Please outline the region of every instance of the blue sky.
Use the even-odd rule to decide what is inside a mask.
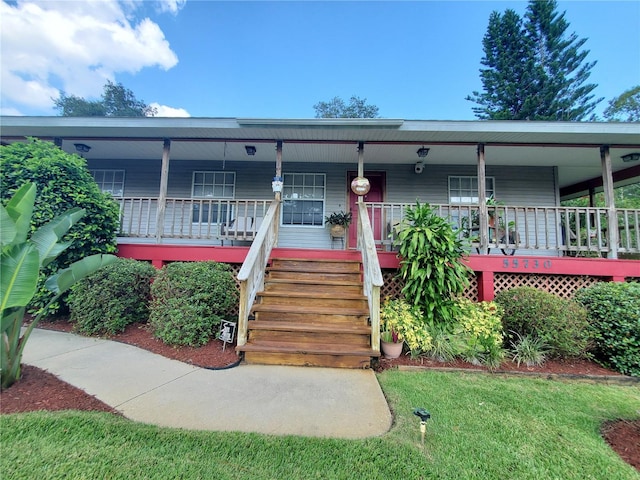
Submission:
[[[314,117],[313,105],[321,100],[356,95],[379,107],[382,118],[473,120],[472,104],[464,96],[482,88],[479,78],[482,43],[491,11],[511,8],[523,16],[527,3],[523,1],[301,2],[229,2],[186,0],[126,1],[58,1],[36,2],[28,1],[2,2],[0,14],[2,59],[2,110],[3,114],[55,115],[50,98],[61,90],[87,98],[98,98],[107,79],[122,83],[145,102],[157,104],[163,116],[303,118]],[[596,111],[600,115],[609,99],[640,83],[640,1],[575,1],[559,1],[558,11],[565,11],[570,31],[587,38],[588,61],[598,60],[589,81],[598,84],[595,95],[605,98]]]

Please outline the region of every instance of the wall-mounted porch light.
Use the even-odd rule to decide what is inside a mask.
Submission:
[[[632,153],[621,156],[623,162],[629,162],[636,161],[640,160],[640,154],[639,152],[635,152],[633,153]]]
[[[81,143],[75,143],[74,145],[77,151],[82,153],[86,153],[90,151],[91,149],[91,147],[85,144]]]
[[[255,146],[246,145],[245,148],[247,155],[252,156],[254,156],[255,155],[257,150]]]
[[[430,149],[423,146],[421,148],[416,151],[418,152],[416,152],[419,158],[425,158],[428,154]]]

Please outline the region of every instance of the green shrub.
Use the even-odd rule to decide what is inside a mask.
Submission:
[[[150,322],[154,335],[165,343],[172,345],[181,345],[200,346],[206,344],[215,334],[215,329],[223,319],[232,317],[230,313],[238,300],[237,287],[228,265],[209,261],[207,262],[177,262],[166,265],[158,274],[151,287],[152,299],[150,311]]]
[[[595,353],[596,357],[607,365],[624,374],[640,376],[640,284],[628,283],[607,283],[603,282],[578,291],[575,296],[576,300],[586,307],[588,313],[588,317],[594,331]]]
[[[543,342],[549,346],[549,355],[557,357],[585,357],[591,338],[586,309],[575,301],[558,297],[550,293],[538,290],[531,287],[518,287],[510,290],[503,291],[496,295],[495,301],[503,307],[503,328],[505,332],[514,332],[523,337],[531,335],[541,338]]]
[[[502,311],[499,305],[494,302],[485,302],[475,303],[465,299],[459,299],[458,304],[461,312],[457,320],[458,325],[455,330],[461,338],[461,342],[464,346],[461,353],[463,358],[473,364],[482,364],[492,368],[498,368],[505,356],[503,345],[503,328],[501,319]]]
[[[113,264],[105,267],[74,286],[68,298],[68,303],[70,310],[70,319],[77,331],[88,335],[103,334],[112,335],[123,331],[127,325],[138,322],[144,322],[148,321],[151,282],[157,271],[149,263],[120,258]]]
[[[548,348],[541,338],[533,335],[528,335],[522,336],[516,332],[514,332],[515,337],[511,343],[511,351],[512,359],[519,366],[523,363],[528,367],[535,366],[539,366],[543,365],[547,357]]]
[[[86,256],[101,253],[115,253],[119,218],[119,206],[108,194],[102,193],[86,166],[86,161],[77,155],[66,153],[52,143],[30,138],[26,143],[17,142],[0,148],[0,169],[2,173],[2,182],[0,182],[0,199],[5,203],[19,187],[28,182],[34,183],[37,187],[37,195],[31,223],[32,231],[71,208],[80,207],[86,211],[86,215],[72,227],[62,240],[73,243],[54,260],[42,268],[38,289],[29,307],[30,312],[49,314],[56,313],[64,305],[56,302],[44,309],[52,295],[44,286],[44,279],[59,269]]]
[[[419,308],[424,314],[426,322],[440,322],[449,323],[453,322],[458,313],[456,297],[463,292],[469,282],[468,275],[470,270],[461,260],[464,254],[463,242],[451,226],[448,220],[437,215],[436,211],[427,204],[422,205],[418,202],[415,207],[406,208],[405,216],[400,226],[396,243],[399,247],[400,265],[399,273],[404,283],[402,293],[409,303]]]

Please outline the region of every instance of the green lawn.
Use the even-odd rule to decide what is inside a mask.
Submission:
[[[638,418],[640,414],[640,389],[635,386],[612,386],[456,373],[386,371],[378,376],[396,418],[390,432],[382,437],[355,441],[298,437],[276,437],[254,434],[197,432],[145,426],[106,414],[70,412],[5,415],[0,418],[0,477],[10,479],[93,478],[278,479],[536,479],[640,479],[640,474],[617,457],[599,436],[600,422],[617,418]],[[433,415],[428,424],[425,449],[420,446],[419,419],[412,414],[413,407],[426,407]]]

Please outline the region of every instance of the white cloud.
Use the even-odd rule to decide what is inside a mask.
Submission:
[[[188,111],[182,108],[175,108],[164,105],[159,104],[154,102],[149,105],[154,108],[155,108],[157,112],[155,116],[158,117],[191,117]]]
[[[146,67],[158,67],[167,70],[178,64],[178,60],[159,26],[148,18],[136,19],[134,15],[136,8],[143,5],[139,2],[119,2],[115,0],[55,1],[39,1],[21,0],[12,5],[0,1],[0,41],[2,57],[1,67],[2,103],[45,109],[50,109],[60,90],[82,97],[98,97],[107,79],[113,81],[117,72],[135,73]],[[181,0],[161,0],[160,7],[175,14],[185,3]]]
[[[183,8],[186,3],[186,0],[159,0],[160,6],[160,10],[163,12],[167,12],[171,13],[175,15]]]

